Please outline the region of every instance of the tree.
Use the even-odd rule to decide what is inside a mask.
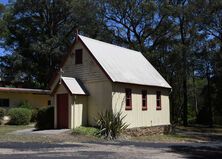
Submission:
[[[39,1],[29,0],[23,0],[12,3],[8,9],[7,14],[4,14],[3,21],[5,25],[4,35],[2,35],[3,42],[2,46],[4,46],[6,50],[10,50],[12,54],[2,57],[3,63],[1,63],[2,70],[4,73],[3,79],[10,81],[22,81],[26,82],[28,87],[34,87],[45,88],[50,78],[52,73],[61,61],[62,56],[69,51],[69,47],[73,41],[77,28],[81,32],[94,38],[100,38],[106,36],[108,40],[109,36],[109,32],[106,28],[102,20],[98,17],[95,5],[91,1],[83,0],[85,1],[71,0],[64,1],[54,0],[50,1],[44,0]],[[84,10],[87,6],[88,10]]]

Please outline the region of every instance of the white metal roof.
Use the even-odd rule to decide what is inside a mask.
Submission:
[[[75,78],[67,77],[61,77],[63,81],[68,88],[72,94],[85,95],[86,95],[85,91],[83,89],[80,85]]]
[[[79,37],[88,48],[112,80],[114,82],[119,82],[135,84],[154,86],[169,88],[172,88],[160,74],[140,52],[128,49],[96,40],[86,37],[79,35]]]

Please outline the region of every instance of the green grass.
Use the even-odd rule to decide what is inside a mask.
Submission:
[[[99,130],[97,128],[91,127],[81,127],[83,126],[79,127],[74,129],[73,130],[72,134],[75,135],[77,134],[78,135],[93,136],[97,136]]]
[[[28,128],[32,128],[32,126],[27,125],[23,126],[25,125],[20,126],[14,125],[0,125],[0,135],[5,135],[11,132],[18,130],[20,130]]]
[[[0,125],[0,141],[3,142],[51,142],[47,137],[43,136],[39,136],[37,137],[33,135],[22,135],[10,134],[15,131],[29,128],[33,128],[34,127],[29,125],[23,126],[7,125]]]

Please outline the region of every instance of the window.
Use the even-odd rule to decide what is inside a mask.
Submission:
[[[131,93],[132,93],[131,89],[127,89],[125,90],[126,96],[126,105],[125,110],[132,110],[132,97]]]
[[[75,64],[82,64],[82,49],[79,49],[75,51]]]
[[[9,107],[9,99],[0,99],[0,107]]]
[[[156,93],[156,110],[161,110],[161,93],[162,92],[158,91]]]
[[[146,90],[142,90],[142,110],[147,110],[147,91]]]
[[[48,100],[48,106],[51,106],[51,100]]]

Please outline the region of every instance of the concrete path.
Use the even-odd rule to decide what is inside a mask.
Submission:
[[[27,129],[19,130],[12,132],[8,133],[10,134],[19,135],[31,135],[35,134],[50,135],[55,135],[63,133],[68,131],[71,129],[60,129],[44,130],[40,130],[36,131],[35,128],[31,128]]]

